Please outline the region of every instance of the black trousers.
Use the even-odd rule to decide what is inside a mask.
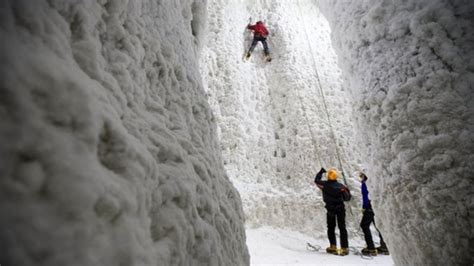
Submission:
[[[269,55],[269,50],[267,42],[265,37],[258,36],[254,36],[252,43],[249,49],[248,53],[252,53],[254,49],[259,41],[262,42],[263,48],[264,46],[264,51],[265,55]]]
[[[332,208],[325,207],[327,208],[327,232],[330,244],[333,245],[337,245],[335,233],[336,221],[340,232],[340,236],[341,248],[348,248],[348,237],[345,222],[345,209],[344,205],[340,205]]]
[[[363,216],[360,225],[363,231],[366,244],[368,249],[375,249],[375,247],[370,229],[370,225],[375,222],[374,221],[374,213],[372,209],[367,209],[363,212]],[[381,233],[377,230],[379,234],[381,247],[386,248],[386,245],[382,237]]]

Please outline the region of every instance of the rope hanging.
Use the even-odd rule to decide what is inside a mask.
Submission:
[[[307,126],[310,133],[311,139],[313,145],[313,149],[315,156],[316,156],[321,167],[323,167],[324,163],[323,165],[322,159],[318,152],[317,147],[319,147],[315,137],[314,138],[314,133],[310,125],[310,122],[308,118],[305,106],[303,102],[303,100],[298,90],[297,94],[298,94],[299,101],[300,99],[302,109],[303,111],[303,115],[306,121]]]
[[[339,147],[338,145],[336,136],[334,132],[334,128],[333,128],[330,115],[325,98],[318,71],[316,66],[316,62],[313,50],[309,41],[309,36],[301,9],[300,3],[298,1],[298,7],[300,14],[300,16],[303,20],[303,25],[305,33],[313,64],[313,68],[315,72],[316,79],[323,104],[323,105],[327,118],[331,136],[334,143],[336,154],[343,178],[345,184],[347,185],[347,182],[343,168],[342,163]]]
[[[298,10],[303,21],[303,26],[306,37],[308,47],[310,51],[311,56],[316,78],[323,105],[327,118],[331,136],[334,143],[336,154],[341,171],[344,184],[349,187],[346,179],[345,172],[343,167],[340,153],[339,148],[333,126],[332,127],[331,117],[327,105],[320,79],[316,64],[314,53],[311,45],[307,28],[301,8],[300,2],[298,0]],[[351,205],[349,203],[349,211],[351,215],[354,215],[352,209]]]

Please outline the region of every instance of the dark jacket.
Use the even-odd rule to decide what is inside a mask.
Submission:
[[[324,181],[321,180],[322,176],[325,171],[322,170],[315,176],[315,182],[318,187],[323,191],[323,200],[326,204],[326,209],[334,209],[344,207],[344,195],[345,193],[346,200],[350,199],[350,192],[348,188],[342,184],[336,181],[330,181],[332,180]]]
[[[369,198],[368,195],[369,194],[366,183],[364,182],[362,182],[361,185],[361,190],[363,202],[363,209],[372,209],[371,203]]]

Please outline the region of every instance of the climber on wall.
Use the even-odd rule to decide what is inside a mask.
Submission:
[[[374,214],[368,194],[369,194],[366,183],[368,179],[366,175],[362,171],[359,175],[359,180],[361,183],[361,189],[363,204],[362,208],[363,214],[362,221],[361,219],[360,225],[363,231],[367,247],[361,250],[362,254],[367,255],[375,256],[379,253],[388,255],[389,253],[388,249],[385,243],[379,230],[376,228],[379,234],[380,240],[380,247],[375,248],[370,229],[370,226],[373,222],[375,226],[374,218]]]
[[[255,47],[259,41],[261,42],[264,48],[264,52],[266,61],[271,61],[268,45],[266,40],[269,33],[267,29],[262,21],[258,21],[255,25],[251,25],[250,22],[247,26],[247,29],[252,30],[254,34],[253,40],[251,45],[245,57],[247,59],[249,59]]]
[[[337,182],[338,172],[335,168],[328,169],[327,176],[328,181],[321,181],[323,175],[327,171],[323,168],[320,169],[315,178],[315,183],[323,191],[323,201],[326,203],[325,207],[327,210],[327,232],[330,244],[326,251],[328,253],[345,256],[349,254],[348,245],[348,238],[345,223],[345,208],[344,201],[349,201],[351,197],[349,189],[341,183]],[[336,238],[335,234],[336,220],[339,228],[340,234],[341,249],[337,250]]]

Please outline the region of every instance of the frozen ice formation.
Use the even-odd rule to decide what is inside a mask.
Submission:
[[[198,68],[199,51],[202,45],[206,16],[206,1],[50,1],[9,0],[0,2],[0,177],[0,241],[2,245],[0,264],[5,265],[245,265],[249,263],[240,196],[228,179],[224,170],[217,141],[215,124],[202,86]]]
[[[474,1],[415,1],[323,1],[319,3],[331,24],[333,41],[345,79],[352,93],[355,105],[354,113],[363,154],[367,160],[368,174],[377,182],[370,182],[373,197],[379,203],[374,205],[392,252],[396,265],[471,265],[473,261],[472,251],[474,247],[474,186],[473,182],[474,142],[474,49],[474,20]]]
[[[99,0],[70,1],[52,0],[7,0],[0,2],[0,243],[0,265],[248,265],[249,257],[245,241],[244,220],[248,227],[266,225],[309,233],[315,237],[326,238],[325,211],[320,193],[312,182],[319,167],[342,167],[355,197],[346,209],[350,237],[358,237],[360,198],[357,185],[350,176],[357,170],[366,170],[378,227],[383,231],[396,265],[472,265],[474,242],[474,164],[474,72],[474,2],[465,0],[330,1],[204,0],[155,1]],[[252,35],[244,28],[250,22],[264,20],[270,31],[269,43],[273,61],[265,63],[261,46],[257,47],[249,61],[242,60]]]

